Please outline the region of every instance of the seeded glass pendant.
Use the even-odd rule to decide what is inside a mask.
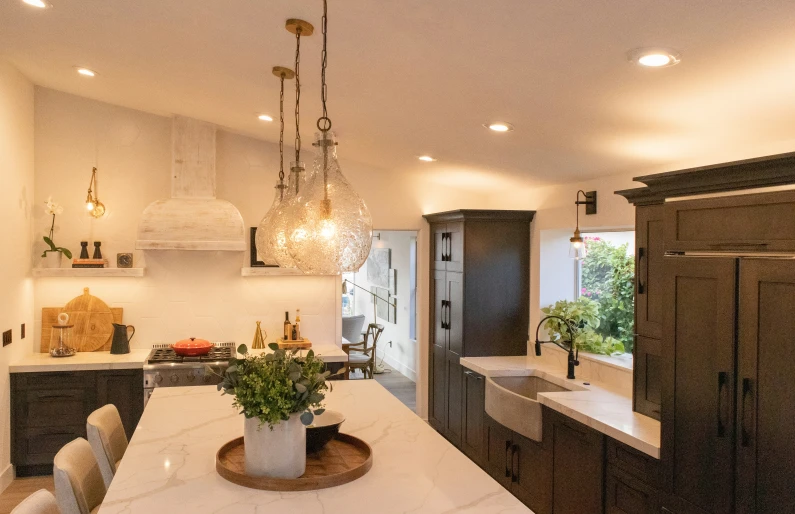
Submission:
[[[273,221],[267,233],[267,244],[270,254],[282,268],[297,268],[296,264],[288,249],[288,224],[300,207],[296,200],[299,195],[306,187],[306,176],[304,163],[293,161],[291,165],[291,171],[283,198],[279,205],[274,210]]]
[[[356,271],[364,264],[369,254],[372,242],[372,221],[369,209],[342,174],[336,153],[336,144],[333,133],[327,131],[315,135],[317,152],[311,178],[296,199],[297,209],[288,216],[287,241],[289,252],[298,268],[306,274],[331,275]]]
[[[273,255],[268,244],[269,235],[272,227],[275,221],[275,215],[284,194],[284,190],[288,187],[280,181],[275,185],[275,196],[272,204],[258,226],[256,233],[255,242],[257,254],[257,260],[261,261],[267,266],[275,266],[277,262]]]

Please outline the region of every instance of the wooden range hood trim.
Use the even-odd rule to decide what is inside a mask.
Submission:
[[[174,116],[172,127],[172,171],[171,198],[153,202],[146,207],[142,214],[135,247],[139,250],[241,251],[245,251],[246,247],[244,221],[238,209],[230,202],[216,198],[216,125],[180,116]]]
[[[742,190],[795,184],[795,152],[687,169],[676,171],[637,177],[633,181],[644,183],[646,187],[615,191],[615,193],[626,198],[631,204],[642,205],[662,203],[668,198]]]

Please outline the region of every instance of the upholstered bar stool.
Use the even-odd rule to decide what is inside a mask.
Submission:
[[[45,489],[40,489],[29,496],[14,508],[10,514],[60,514],[56,500],[52,493]]]
[[[89,415],[87,422],[87,437],[99,465],[106,488],[109,487],[117,469],[119,463],[125,452],[128,445],[128,440],[117,408],[111,403],[96,410]]]
[[[82,438],[78,438],[65,445],[55,456],[53,470],[57,503],[62,514],[92,514],[97,511],[106,493],[106,488],[96,459],[88,442]]]

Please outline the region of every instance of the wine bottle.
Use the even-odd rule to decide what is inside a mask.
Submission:
[[[291,340],[292,330],[292,326],[289,320],[289,312],[287,311],[286,310],[285,315],[283,338],[284,341],[288,341]]]

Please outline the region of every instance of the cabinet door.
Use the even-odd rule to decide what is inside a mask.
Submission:
[[[131,438],[143,412],[144,405],[143,376],[142,370],[118,370],[114,371],[98,371],[96,379],[97,389],[97,408],[109,404],[115,405],[119,413],[128,438]]]
[[[642,336],[658,339],[662,337],[663,305],[663,272],[664,244],[664,205],[642,206],[636,209],[636,312],[636,333]]]
[[[464,222],[447,223],[447,242],[448,248],[446,271],[462,272],[464,268]]]
[[[512,463],[511,492],[536,514],[552,514],[552,495],[553,491],[552,474],[552,455],[543,448],[541,444],[513,432],[512,437]]]
[[[795,489],[792,484],[795,473],[795,434],[792,429],[791,415],[795,410],[795,384],[791,368],[795,362],[795,262],[788,260],[741,259],[739,298],[739,339],[737,405],[737,512],[763,514],[791,512],[795,511]]]
[[[662,373],[661,340],[636,335],[633,353],[634,366],[633,377],[633,403],[635,411],[658,420],[661,418],[661,389]]]
[[[446,270],[448,249],[447,224],[442,223],[431,225],[432,243],[433,269],[442,271]]]
[[[513,445],[512,440],[513,433],[487,415],[485,415],[485,423],[484,425],[486,442],[484,447],[486,467],[489,474],[505,488],[510,488],[511,484],[511,454]]]
[[[448,285],[446,281],[446,275],[444,271],[434,271],[433,296],[431,303],[433,312],[432,317],[434,321],[432,329],[432,344],[447,349],[447,320],[449,313],[447,307],[448,289]]]
[[[604,510],[603,495],[604,435],[566,417],[545,409],[544,416],[552,415],[551,432],[545,433],[544,438],[551,437],[553,467],[552,471],[553,489],[553,514],[599,514]]]
[[[429,413],[429,421],[432,427],[440,433],[445,434],[447,422],[447,380],[446,375],[447,361],[445,348],[435,345],[431,345],[430,382],[429,386],[432,392]]]
[[[448,350],[458,356],[464,356],[464,321],[463,312],[464,292],[463,273],[447,272],[446,277],[448,295],[447,298]]]
[[[463,418],[464,422],[462,442],[462,450],[466,455],[480,466],[484,468],[484,455],[485,437],[484,423],[485,409],[485,382],[484,377],[470,370],[464,370],[464,382],[465,394]]]
[[[608,465],[605,482],[605,514],[655,514],[661,512],[661,507],[659,503],[659,495],[658,491],[626,473],[618,468]]]
[[[675,495],[713,514],[733,512],[734,482],[734,412],[735,303],[737,260],[728,258],[665,257],[665,337],[662,350],[664,365],[662,427],[662,457],[671,490]]]
[[[461,448],[462,442],[464,421],[463,416],[464,402],[463,367],[459,362],[460,358],[454,354],[448,352],[447,369],[447,424],[446,436],[456,447]]]

